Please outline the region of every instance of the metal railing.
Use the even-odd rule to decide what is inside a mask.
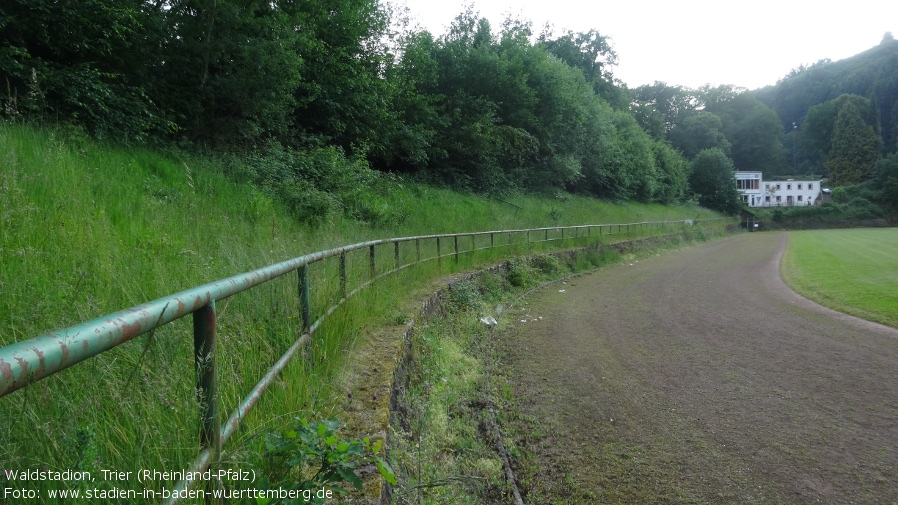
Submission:
[[[348,299],[381,278],[412,266],[434,260],[440,262],[451,256],[457,263],[461,254],[511,245],[526,245],[613,235],[655,234],[686,225],[713,225],[730,219],[717,219],[668,221],[541,228],[416,236],[368,241],[309,254],[203,285],[0,348],[0,398],[6,395],[192,313],[198,399],[201,411],[200,441],[203,448],[185,475],[194,475],[207,469],[219,456],[222,446],[231,436],[268,387],[296,354],[311,338],[322,322]],[[216,302],[295,271],[298,275],[297,288],[303,333],[243,399],[222,427],[220,420],[216,360]],[[339,262],[339,299],[325,310],[315,321],[311,321],[309,266],[335,256]],[[351,291],[347,291],[347,255],[357,251],[367,251],[368,277]],[[377,247],[392,249],[392,267],[378,274]],[[422,258],[421,244],[428,241],[435,241],[435,255]],[[414,253],[406,252],[412,259],[403,263],[400,248],[414,243]],[[177,490],[188,490],[193,484],[189,479],[179,483]],[[460,247],[459,239],[470,239],[470,248]],[[445,251],[446,241],[451,241],[451,251]],[[477,240],[485,241],[489,244],[478,247]]]

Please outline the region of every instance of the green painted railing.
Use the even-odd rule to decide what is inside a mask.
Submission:
[[[427,261],[441,261],[451,256],[457,263],[459,255],[503,246],[532,244],[617,235],[649,235],[689,225],[708,226],[732,220],[722,219],[667,221],[557,227],[416,236],[369,241],[313,253],[190,289],[0,348],[0,397],[4,396],[182,317],[192,313],[198,399],[202,417],[200,431],[201,451],[186,475],[195,475],[204,471],[218,458],[222,447],[279,373],[308,341],[325,319],[349,298],[384,276]],[[281,357],[245,397],[223,426],[220,421],[216,371],[216,302],[295,271],[298,273],[298,297],[302,323],[302,335]],[[339,257],[340,299],[311,322],[309,266],[332,257]],[[357,251],[368,252],[369,278],[347,292],[347,255]],[[392,269],[377,274],[377,247],[392,249]],[[421,258],[421,243],[434,240],[436,255]],[[402,263],[400,248],[414,243],[413,260]],[[194,483],[188,480],[179,483],[178,491],[189,489]],[[459,239],[470,239],[470,248],[460,247]],[[446,240],[452,241],[452,252],[443,251]],[[477,238],[484,242],[489,236],[489,244],[477,248]]]

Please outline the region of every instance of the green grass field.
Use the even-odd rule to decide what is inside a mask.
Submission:
[[[798,231],[790,233],[789,246],[783,261],[783,276],[789,285],[804,296],[830,308],[866,319],[898,328],[898,228],[881,229],[857,229],[810,231]]]

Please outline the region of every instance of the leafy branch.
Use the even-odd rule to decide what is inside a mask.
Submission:
[[[360,468],[373,464],[388,483],[396,485],[395,474],[388,462],[378,455],[382,449],[382,439],[372,443],[368,437],[361,440],[344,440],[336,434],[341,424],[335,418],[314,423],[299,420],[294,426],[282,433],[268,433],[265,442],[265,458],[268,476],[263,479],[263,487],[309,491],[327,488],[338,494],[345,494],[349,491],[338,484],[348,483],[356,489],[362,489],[363,483],[357,473]],[[291,501],[260,499],[260,505],[280,503],[300,503],[299,499]],[[324,503],[323,499],[313,496],[310,503]]]

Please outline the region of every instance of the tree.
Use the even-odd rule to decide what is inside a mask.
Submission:
[[[292,118],[298,131],[296,140],[299,145],[336,144],[348,152],[370,149],[376,157],[387,157],[389,132],[395,131],[397,118],[387,103],[391,95],[390,83],[382,76],[393,65],[392,56],[387,49],[389,14],[379,0],[306,0],[299,2],[283,2],[289,28],[297,32],[297,39],[292,51],[302,59],[299,66],[299,82],[294,93],[296,105]]]
[[[614,200],[637,200],[646,202],[653,201],[658,194],[660,182],[664,175],[658,172],[654,150],[655,141],[643,130],[632,116],[622,111],[613,110],[602,101],[594,104],[589,108],[589,118],[585,126],[587,132],[583,140],[585,151],[582,160],[584,178],[577,183],[579,187],[596,196]]]
[[[568,30],[556,38],[547,30],[540,35],[538,43],[544,47],[554,56],[558,58],[568,65],[582,71],[587,82],[593,87],[594,91],[616,109],[626,109],[629,104],[627,99],[626,92],[617,85],[611,69],[618,64],[618,56],[611,46],[608,37],[601,35],[596,29],[591,29],[585,32],[576,33]]]
[[[826,162],[826,166],[831,184],[838,185],[856,184],[863,181],[870,173],[879,156],[882,141],[873,128],[864,121],[854,102],[847,102],[840,108],[833,127],[833,140],[832,147]]]
[[[781,140],[783,135],[782,124],[775,112],[744,90],[727,86],[704,90],[705,110],[718,115],[721,119],[722,131],[731,145],[730,155],[736,169],[744,171],[762,171],[768,174],[781,173],[784,163],[785,150]]]
[[[878,187],[879,193],[879,201],[895,209],[898,209],[898,153],[893,153],[876,162],[873,173],[875,182]]]
[[[698,153],[692,164],[692,172],[689,178],[690,187],[697,196],[699,204],[710,209],[732,216],[742,208],[741,198],[736,188],[733,163],[720,148],[705,149]]]
[[[545,158],[537,156],[545,146],[538,137],[538,122],[534,115],[537,99],[535,90],[528,83],[534,60],[539,58],[529,52],[530,45],[517,28],[499,38],[494,35],[487,19],[479,18],[470,7],[457,17],[448,34],[435,41],[428,37],[419,37],[409,53],[417,81],[417,90],[429,98],[408,101],[418,110],[425,113],[432,132],[426,168],[430,177],[452,185],[484,192],[500,192],[524,186],[538,161],[550,158],[551,150]],[[559,184],[548,176],[542,183],[552,185]],[[406,62],[400,62],[400,68],[406,69]],[[400,112],[400,117],[407,117],[407,112]]]
[[[677,125],[670,131],[668,136],[672,145],[680,150],[687,159],[693,159],[703,149],[720,148],[724,153],[729,154],[731,146],[726,137],[722,132],[722,123],[718,116],[709,112],[702,111],[684,119],[681,124]]]
[[[679,152],[666,142],[656,141],[653,146],[654,162],[658,179],[656,193],[653,200],[663,204],[672,204],[681,202],[686,198],[689,187],[688,181],[690,170],[690,164]]]
[[[785,149],[782,143],[783,134],[780,121],[775,112],[759,102],[742,120],[734,122],[728,130],[728,139],[732,145],[731,152],[731,157],[737,170],[748,171],[762,171],[768,174],[782,173],[785,165]]]
[[[641,103],[631,103],[629,110],[639,124],[652,138],[662,141],[667,139],[667,126],[665,122],[665,117],[656,109],[652,105]]]
[[[166,119],[148,92],[154,77],[149,70],[159,56],[152,51],[160,44],[160,33],[154,30],[159,24],[159,13],[147,3],[124,0],[96,0],[88,2],[59,2],[51,0],[6,0],[0,4],[0,82],[11,95],[7,100],[7,115],[25,114],[31,119],[51,118],[55,121],[80,125],[95,136],[127,141],[146,139],[149,135],[169,131],[174,125]]]
[[[714,87],[710,85],[706,85],[699,88],[697,92],[697,103],[706,110],[719,112],[730,104],[732,104],[745,94],[747,90],[741,87],[730,85],[721,85]],[[744,103],[751,103],[746,96]]]
[[[656,111],[663,119],[664,131],[668,132],[681,123],[696,112],[698,104],[697,94],[692,90],[681,86],[671,86],[657,80],[654,84],[641,86],[632,91],[631,108],[637,107],[641,110],[636,116],[637,120],[643,120],[651,118],[652,122],[657,121],[657,116],[650,111]],[[647,131],[653,131],[656,127],[640,122]]]
[[[412,172],[425,169],[430,161],[445,158],[445,152],[441,152],[434,146],[437,130],[442,121],[437,109],[441,97],[433,92],[438,82],[439,69],[435,57],[438,47],[432,35],[426,31],[406,33],[402,38],[403,55],[398,64],[388,69],[387,78],[392,95],[390,105],[397,118],[390,128],[383,132],[384,148],[374,156],[375,162],[382,168],[404,172]]]
[[[301,59],[297,51],[298,40],[304,32],[293,31],[288,13],[274,3],[261,0],[169,0],[164,11],[166,35],[157,50],[162,56],[153,71],[160,77],[155,80],[154,91],[162,106],[172,113],[189,139],[209,145],[253,146],[271,137],[286,139],[291,128],[295,106],[294,93],[299,84]]]
[[[802,153],[810,158],[811,162],[819,166],[824,165],[830,156],[830,151],[834,144],[834,128],[838,114],[843,107],[850,103],[859,113],[864,122],[872,127],[875,123],[875,113],[871,100],[857,95],[843,94],[837,98],[815,105],[808,109],[800,128],[799,140],[802,147]]]

